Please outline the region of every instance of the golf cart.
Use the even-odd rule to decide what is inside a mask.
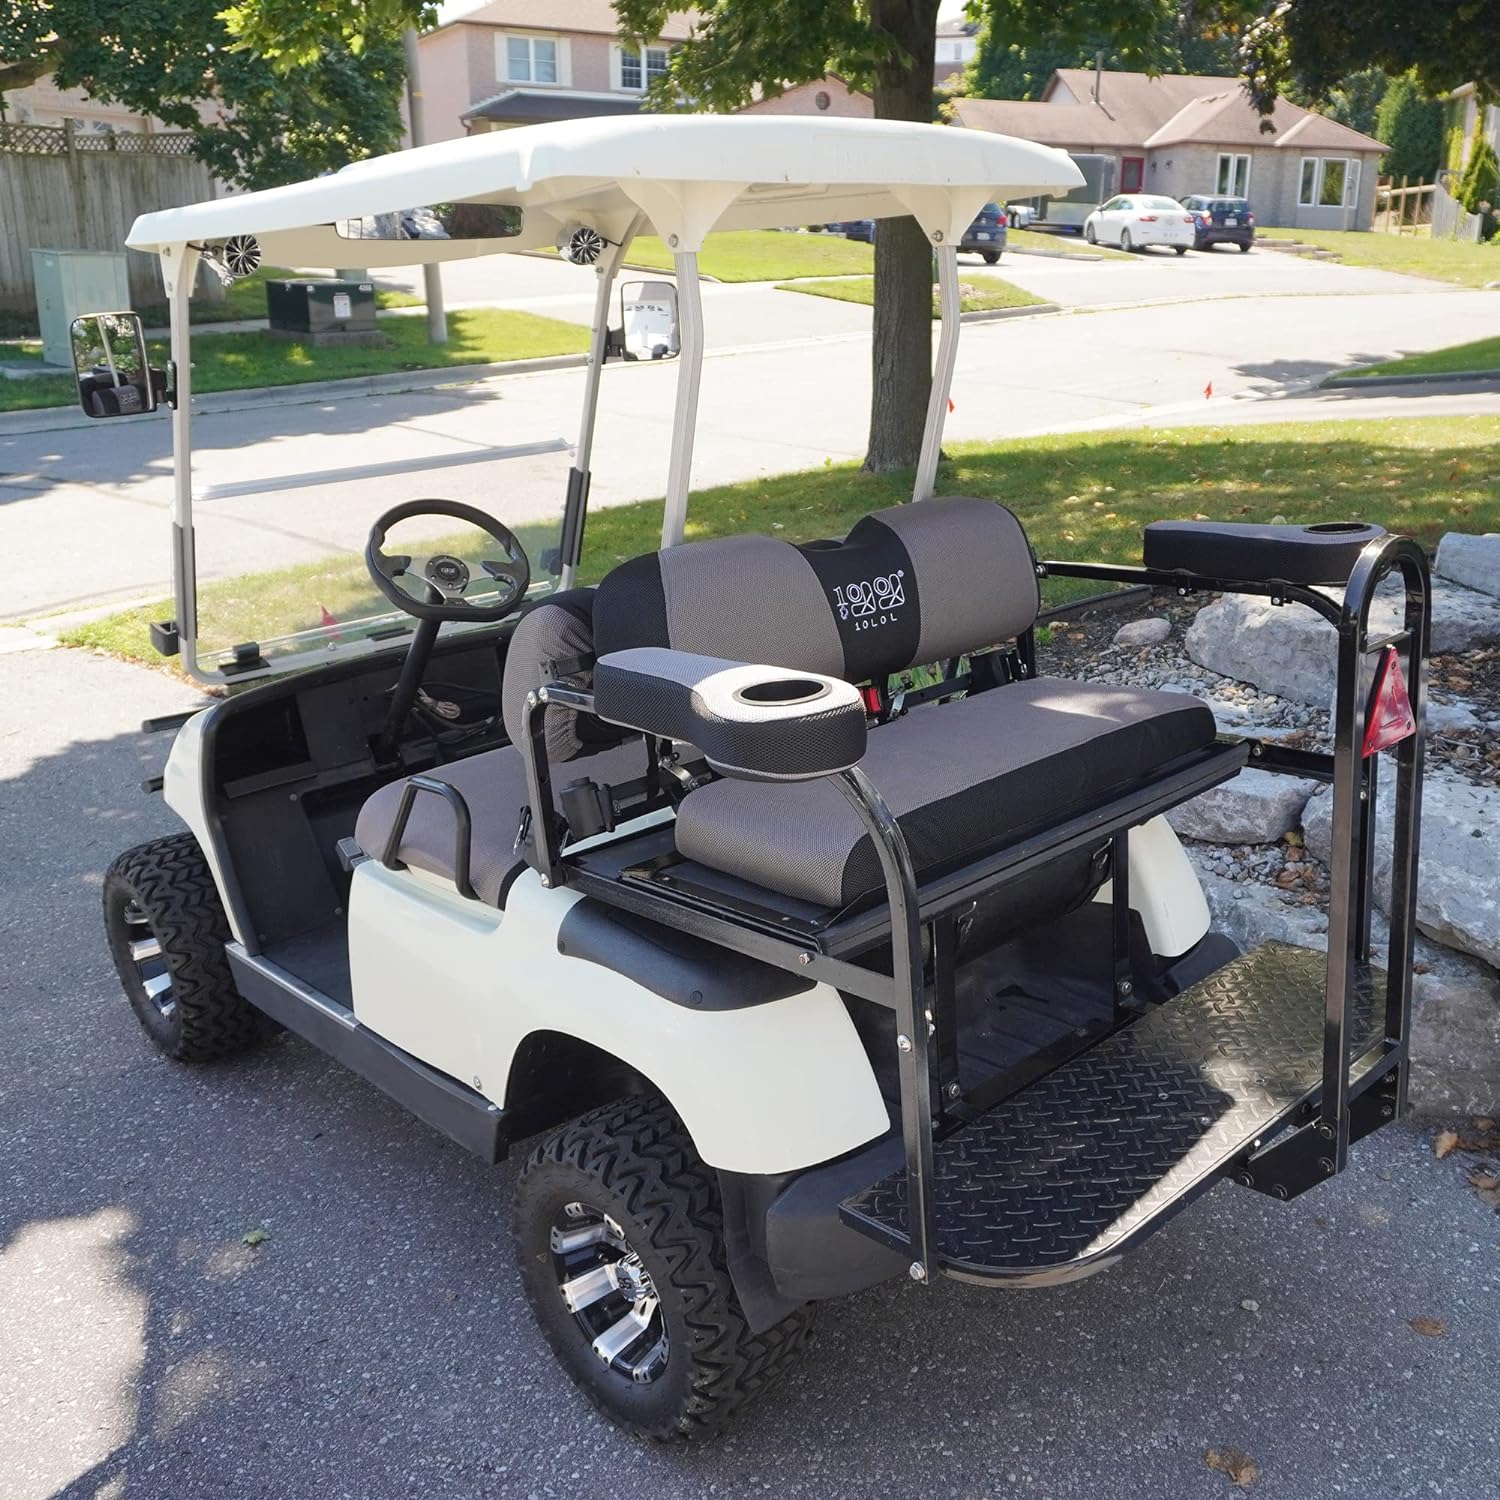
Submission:
[[[322,1048],[487,1161],[544,1132],[519,1178],[511,1222],[521,1280],[542,1330],[571,1379],[616,1423],[661,1439],[714,1432],[805,1342],[816,1303],[895,1277],[1046,1288],[1103,1271],[1221,1179],[1287,1200],[1343,1170],[1352,1144],[1404,1111],[1429,582],[1421,549],[1375,528],[1158,523],[1147,529],[1143,568],[1036,559],[1016,516],[986,498],[934,495],[959,325],[957,243],[986,200],[1067,193],[1080,174],[1061,152],[981,132],[878,121],[646,116],[518,128],[361,162],[318,181],[144,215],[128,243],[159,255],[170,298],[176,617],[155,632],[199,680],[236,689],[178,727],[163,790],[188,830],[122,854],[104,885],[108,940],[130,1002],[155,1045],[185,1063],[225,1057],[284,1027]],[[552,245],[595,257],[597,298],[581,428],[559,520],[522,526],[450,500],[404,499],[373,522],[364,559],[380,605],[271,639],[216,643],[200,630],[191,434],[190,289],[201,257],[221,266],[345,264],[354,237],[361,266],[401,265]],[[845,536],[797,544],[762,534],[684,542],[703,343],[696,256],[709,230],[912,214],[935,248],[942,326],[913,501],[862,518]],[[1222,736],[1196,698],[1038,676],[1039,581],[1056,577],[1254,594],[1311,607],[1336,627],[1339,687],[1332,754]],[[1252,765],[1333,783],[1328,957],[1271,942],[1245,954],[1214,930],[1194,871],[1162,814]],[[613,279],[647,227],[673,250],[682,354],[672,365],[620,364],[611,380],[676,379],[661,550],[622,561],[593,588],[577,587]],[[1397,759],[1389,954],[1371,962],[1376,750]],[[445,232],[386,241],[379,228],[432,201],[497,210],[436,216]],[[1401,587],[1400,628],[1376,636],[1370,610],[1383,580]]]

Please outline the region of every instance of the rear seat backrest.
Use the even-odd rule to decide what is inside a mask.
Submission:
[[[586,690],[592,688],[595,654],[593,624],[594,589],[577,589],[557,593],[532,607],[520,619],[507,647],[502,684],[502,717],[511,742],[520,746],[526,732],[526,698],[529,692],[554,681]],[[630,732],[606,725],[596,717],[550,704],[543,719],[548,758],[552,761],[565,761],[621,742]]]
[[[632,560],[611,571],[597,588],[593,634],[599,655],[638,646],[657,646],[838,676],[855,683],[998,643],[1030,628],[1039,610],[1038,582],[1031,550],[1019,521],[1004,507],[977,498],[946,498],[898,506],[862,518],[843,541],[796,545],[762,536],[742,536],[685,544]]]

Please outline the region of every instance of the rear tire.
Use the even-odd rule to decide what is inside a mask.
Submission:
[[[107,940],[126,995],[144,1030],[158,1049],[176,1061],[192,1063],[215,1061],[246,1050],[274,1030],[271,1023],[237,993],[224,947],[232,935],[213,878],[198,843],[191,833],[180,833],[136,846],[117,857],[104,877],[103,901]]]
[[[987,251],[982,253],[982,258],[987,265],[995,265],[1000,259],[1000,252]]]
[[[1122,229],[1119,242],[1119,246],[1122,252],[1127,253],[1131,253],[1134,248],[1130,234],[1128,230]]]
[[[764,1333],[751,1333],[728,1272],[717,1178],[698,1158],[687,1132],[664,1100],[650,1096],[624,1100],[588,1113],[557,1131],[532,1154],[517,1184],[512,1225],[513,1243],[525,1293],[547,1342],[571,1379],[602,1414],[629,1432],[661,1441],[707,1437],[721,1430],[745,1403],[772,1384],[801,1350],[812,1326],[815,1308],[806,1305]],[[580,1278],[604,1272],[623,1282],[626,1290],[580,1292]],[[631,1342],[616,1344],[610,1364],[596,1346],[609,1335],[641,1329]],[[595,1298],[579,1310],[565,1301],[564,1284],[574,1299]]]
[[[1187,247],[1183,246],[1173,246],[1176,255],[1181,256],[1185,256]]]
[[[1248,253],[1252,247],[1249,242],[1240,242],[1238,246],[1240,253]]]

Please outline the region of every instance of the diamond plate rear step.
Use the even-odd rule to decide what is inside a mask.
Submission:
[[[1322,1083],[1326,959],[1320,953],[1268,942],[935,1143],[933,1251],[941,1269],[961,1279],[1067,1281],[1103,1268],[1214,1183],[1239,1158],[1293,1119]],[[909,1243],[905,1168],[842,1203],[845,1222],[898,1249]],[[1364,968],[1350,996],[1349,1035],[1356,1060],[1382,1041],[1384,975]]]

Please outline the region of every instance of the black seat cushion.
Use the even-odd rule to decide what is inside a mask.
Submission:
[[[918,873],[960,863],[1111,796],[1112,792],[1214,742],[1215,726],[1210,709],[1191,696],[1042,678],[1006,686],[953,703],[922,709],[872,732],[861,767],[897,815]],[[786,785],[721,780],[691,792],[679,808],[675,841],[682,856],[783,894],[838,909],[884,887],[877,852],[854,811],[834,783],[827,779]]]
[[[470,880],[479,899],[502,908],[511,883],[525,867],[525,858],[514,848],[522,806],[528,802],[524,761],[519,750],[507,745],[424,773],[457,788],[468,806],[472,825]],[[397,856],[406,865],[452,880],[455,839],[453,815],[447,803],[432,793],[417,793]],[[617,786],[647,774],[646,743],[640,736],[597,754],[580,757],[553,768],[554,799],[566,783],[582,778]],[[363,852],[380,859],[393,826],[405,780],[398,779],[377,790],[361,807],[354,836]]]

